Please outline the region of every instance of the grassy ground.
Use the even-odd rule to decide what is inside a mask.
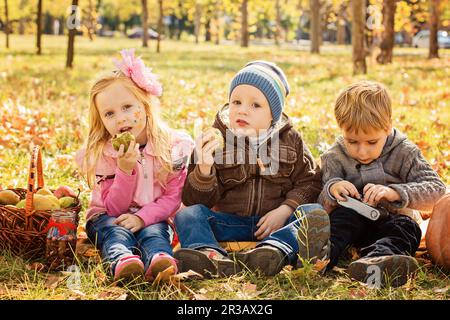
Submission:
[[[82,190],[81,197],[86,208],[90,192],[72,162],[73,153],[82,145],[87,129],[88,90],[91,82],[98,73],[112,68],[111,58],[122,48],[136,47],[148,65],[161,76],[164,92],[161,102],[164,116],[172,127],[184,129],[193,134],[195,120],[202,117],[206,123],[212,123],[216,110],[226,101],[229,82],[236,71],[251,59],[263,59],[275,61],[286,71],[292,90],[285,109],[317,158],[333,141],[338,131],[332,112],[334,100],[340,89],[356,80],[365,78],[381,81],[389,87],[393,100],[394,124],[420,146],[424,154],[446,183],[450,184],[450,119],[450,51],[441,51],[441,60],[426,60],[427,51],[420,49],[396,48],[394,63],[387,66],[378,66],[369,58],[369,73],[365,76],[352,76],[351,52],[349,47],[337,46],[324,47],[320,56],[314,56],[293,46],[281,47],[252,47],[245,49],[233,45],[219,46],[204,44],[196,46],[190,43],[162,42],[162,54],[155,54],[153,41],[150,49],[142,50],[138,40],[122,39],[98,39],[94,42],[79,38],[76,43],[75,69],[64,70],[66,37],[43,37],[43,56],[35,56],[34,37],[11,36],[11,49],[0,48],[0,184],[2,188],[26,186],[31,140],[43,144],[44,171],[46,184],[51,187],[69,185]],[[370,289],[361,284],[350,281],[342,268],[324,277],[319,275],[312,264],[298,270],[285,270],[274,278],[265,278],[245,271],[231,278],[184,282],[180,285],[150,285],[137,281],[120,288],[113,284],[96,256],[89,251],[80,253],[78,265],[81,271],[80,284],[71,273],[49,273],[36,271],[37,266],[5,253],[0,258],[0,298],[9,299],[204,299],[448,299],[450,295],[449,276],[430,263],[425,252],[420,258],[421,268],[417,277],[401,288]],[[4,44],[4,38],[0,35],[0,43]]]

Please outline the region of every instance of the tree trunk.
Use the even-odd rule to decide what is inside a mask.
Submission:
[[[205,42],[211,42],[211,20],[210,16],[211,12],[209,11],[208,10],[207,16],[208,16],[207,20],[205,24]]]
[[[338,12],[337,27],[337,44],[339,45],[343,45],[345,44],[346,36],[346,16],[345,18],[346,13],[347,5],[346,3],[342,3],[339,8]]]
[[[385,64],[392,63],[392,60],[394,43],[395,29],[394,31],[395,18],[396,4],[396,0],[384,0],[382,12],[383,12],[383,24],[384,30],[382,35],[382,39],[380,45],[381,53],[376,57],[377,62],[381,64]]]
[[[73,68],[74,52],[74,44],[76,32],[76,23],[73,23],[73,25],[69,27],[68,39],[67,56],[66,64],[66,68]],[[78,0],[72,0],[72,10],[71,15],[75,15],[76,13],[76,8],[78,5]]]
[[[220,44],[220,30],[221,32],[220,13],[219,7],[220,5],[220,1],[216,1],[215,4],[215,19],[216,33],[215,44],[218,45]]]
[[[9,49],[9,22],[8,5],[8,0],[4,0],[5,10],[5,26],[6,44],[6,48]]]
[[[142,28],[143,30],[142,45],[145,48],[149,47],[148,46],[148,11],[147,0],[141,0],[142,8]]]
[[[159,8],[158,27],[158,31],[157,29],[158,34],[157,39],[157,45],[156,52],[159,53],[160,53],[161,33],[162,35],[163,29],[163,13],[164,15],[163,8],[163,0],[158,0]]]
[[[438,38],[439,18],[440,20],[439,12],[439,8],[440,0],[429,0],[430,22],[430,37],[429,50],[429,54],[428,58],[430,59],[435,58],[439,58],[439,57],[438,48],[439,50],[438,42]]]
[[[275,7],[276,5],[276,22],[274,40],[275,40],[275,44],[278,46],[280,45],[281,31],[281,15],[280,0],[276,0]]]
[[[248,47],[249,43],[248,22],[248,0],[242,0],[241,11],[241,47]]]
[[[42,28],[42,0],[38,0],[37,17],[36,23],[37,31],[36,46],[37,44],[37,54],[40,55],[41,55],[42,50],[41,48]]]
[[[310,40],[311,42],[311,53],[320,53],[320,28],[321,30],[320,24],[321,26],[320,17],[320,1],[318,0],[310,0],[311,23],[311,30],[310,34],[311,34]]]
[[[352,16],[353,20],[352,31],[352,43],[353,49],[352,53],[353,67],[353,74],[367,74],[366,57],[366,53],[364,45],[365,14],[365,0],[352,0]]]
[[[199,42],[199,37],[201,22],[202,7],[200,3],[197,0],[195,5],[194,24],[195,42],[197,45]]]

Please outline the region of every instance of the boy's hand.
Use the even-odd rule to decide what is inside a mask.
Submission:
[[[397,201],[401,199],[397,191],[391,188],[381,185],[377,185],[369,183],[365,185],[364,190],[363,188],[364,197],[363,201],[372,206],[376,206],[380,200],[384,199],[390,202]]]
[[[124,152],[124,145],[121,145],[118,152],[118,160],[117,158],[118,167],[123,171],[129,175],[131,175],[133,170],[140,155],[139,150],[139,144],[134,141],[131,141],[129,146],[127,152]]]
[[[127,229],[134,233],[142,229],[145,225],[144,226],[144,221],[138,216],[134,214],[130,214],[126,213],[128,214],[123,214],[118,217],[115,221],[114,223]]]
[[[258,240],[262,240],[285,225],[287,220],[293,212],[292,208],[286,205],[281,205],[281,206],[267,213],[259,220],[257,224],[258,229],[254,234]]]
[[[211,174],[211,168],[214,163],[214,159],[213,154],[216,149],[220,146],[220,144],[215,137],[214,133],[211,131],[206,131],[199,136],[196,140],[196,144],[195,151],[197,159],[197,164],[199,167],[200,171],[203,175],[207,176]]]
[[[354,198],[359,199],[361,198],[359,193],[356,187],[351,183],[347,181],[343,180],[335,183],[329,188],[331,195],[338,200],[342,201],[346,201],[346,198],[342,196],[344,195],[349,196]]]

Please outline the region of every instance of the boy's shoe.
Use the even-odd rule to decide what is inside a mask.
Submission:
[[[131,255],[122,258],[118,261],[115,267],[114,276],[114,281],[127,280],[135,278],[144,275],[144,265],[139,256],[135,255]]]
[[[373,287],[381,287],[389,284],[394,287],[400,286],[406,283],[408,279],[411,275],[415,274],[418,268],[418,264],[416,259],[410,256],[404,255],[392,255],[390,256],[368,257],[359,259],[351,263],[348,268],[348,273],[350,277],[358,281],[363,282]]]
[[[165,271],[170,268],[173,268],[163,276],[162,281],[166,281],[169,280],[169,277],[176,274],[178,270],[176,261],[173,257],[166,253],[161,252],[154,255],[148,268],[145,274],[145,278],[147,281],[151,281],[157,278],[160,273]]]
[[[249,270],[254,271],[258,270],[264,275],[268,276],[272,276],[280,272],[287,262],[285,255],[283,252],[276,248],[268,245],[255,248],[248,251],[240,252],[236,252],[234,255],[236,261],[246,266]]]
[[[174,253],[174,257],[178,260],[180,272],[185,272],[192,270],[200,274],[206,278],[216,275],[223,276],[230,276],[240,271],[236,263],[216,250],[208,248],[197,250],[185,248],[181,248]]]
[[[330,236],[330,222],[328,214],[324,209],[320,209],[318,208],[305,213],[303,213],[298,209],[297,213],[299,218],[304,216],[300,223],[300,226],[298,230],[298,236],[299,254],[300,258],[313,262],[317,259],[328,259],[330,248],[330,244],[329,240]],[[301,264],[300,259],[299,262]]]

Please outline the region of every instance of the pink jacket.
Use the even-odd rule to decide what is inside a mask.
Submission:
[[[169,177],[164,190],[156,180],[156,175],[160,166],[153,154],[149,142],[143,150],[131,177],[117,167],[117,153],[113,148],[110,141],[105,145],[102,158],[98,161],[96,169],[96,185],[93,190],[86,216],[87,221],[98,215],[106,213],[110,216],[117,217],[125,213],[134,213],[142,219],[146,226],[166,220],[177,212],[181,203],[181,194],[187,172],[186,165],[194,146],[194,142],[188,134],[172,130],[172,159],[174,171]],[[81,149],[76,156],[76,162],[81,166],[85,153],[85,149]]]

